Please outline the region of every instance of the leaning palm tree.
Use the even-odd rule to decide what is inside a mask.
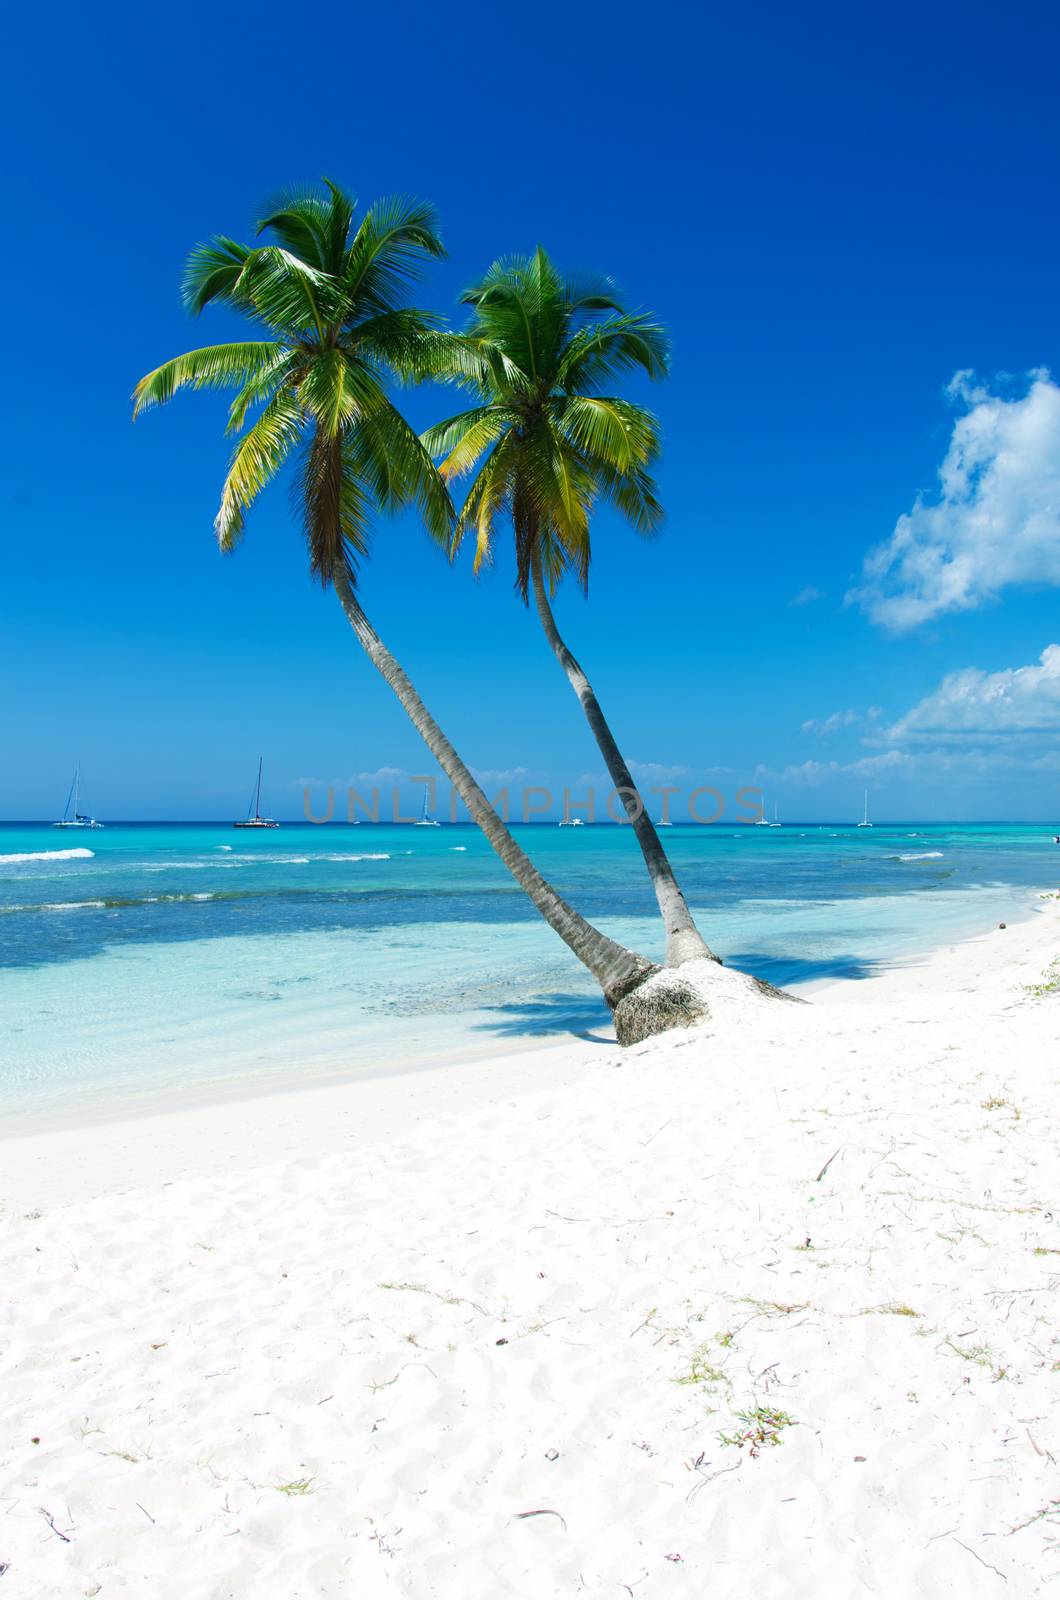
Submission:
[[[644,316],[627,313],[609,279],[578,283],[562,279],[541,247],[532,257],[501,260],[460,299],[474,309],[465,334],[449,338],[448,377],[474,392],[478,405],[431,428],[422,438],[447,481],[475,472],[450,539],[454,556],[466,534],[475,536],[475,571],[490,558],[497,522],[506,517],[514,531],[518,589],[527,603],[531,586],[546,637],[577,695],[640,845],[666,929],[668,965],[713,955],[697,929],[665,851],[588,678],[559,633],[550,603],[559,580],[568,571],[587,589],[591,555],[590,518],[599,502],[610,502],[642,535],[653,534],[663,513],[650,471],[659,449],[657,421],[645,408],[602,391],[631,371],[659,378],[667,372],[667,342],[661,329]]]
[[[439,335],[433,318],[408,304],[411,289],[430,260],[443,254],[432,208],[416,201],[395,199],[372,205],[355,225],[355,204],[335,183],[283,195],[266,209],[252,246],[219,236],[193,250],[184,276],[184,302],[194,315],[215,302],[245,314],[265,337],[196,349],[166,362],[136,384],[133,415],[167,401],[181,388],[234,388],[227,432],[237,435],[214,526],[222,552],[232,551],[242,538],[247,510],[271,479],[289,465],[312,575],[324,588],[333,587],[354,633],[497,853],[546,921],[593,974],[613,1010],[624,1043],[700,1014],[687,986],[656,999],[658,968],[602,934],[564,901],[519,847],[363,612],[358,593],[358,565],[367,552],[372,513],[415,506],[434,540],[448,542],[453,515],[448,493],[421,442],[389,398],[387,380],[422,378],[438,361]],[[630,1004],[650,977],[648,998]]]

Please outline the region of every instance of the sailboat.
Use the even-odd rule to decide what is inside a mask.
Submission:
[[[778,819],[777,808],[776,801],[774,804],[774,816],[772,822],[768,823],[767,825],[773,828],[779,828],[783,826]]]
[[[871,828],[873,825],[869,819],[868,810],[868,793],[866,788],[864,795],[864,808],[863,819],[856,825],[860,828]]]
[[[429,789],[429,785],[424,785],[424,791],[422,809],[420,819],[413,824],[418,827],[439,827],[440,823],[435,819],[431,817],[428,809]]]
[[[57,828],[84,828],[101,829],[105,825],[80,811],[80,766],[78,762],[68,796],[62,819],[52,825]]]
[[[766,816],[765,809],[765,799],[763,795],[762,815],[759,818],[755,819],[754,826],[761,827],[769,827],[771,825]]]
[[[259,764],[256,787],[250,810],[245,821],[237,821],[232,825],[236,828],[266,828],[273,829],[279,826],[278,822],[270,818],[266,818],[261,815],[260,805],[263,759],[259,756]]]

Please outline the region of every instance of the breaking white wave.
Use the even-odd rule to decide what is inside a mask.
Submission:
[[[904,854],[898,856],[897,859],[903,862],[908,862],[922,860],[941,859],[944,853],[940,851],[929,851],[920,853]]]
[[[370,861],[391,860],[389,853],[368,853],[366,854],[332,854],[323,856],[316,859],[328,862],[351,862]]]
[[[73,848],[63,850],[28,852],[24,852],[0,855],[0,864],[27,862],[41,860],[64,860],[90,858],[94,856],[95,852],[87,848]]]
[[[90,900],[81,902],[59,903],[44,903],[39,909],[46,911],[68,911],[91,908],[105,908],[106,902],[102,900]]]
[[[468,848],[465,846],[457,846],[455,847],[450,847],[451,851],[460,852],[465,852]]]

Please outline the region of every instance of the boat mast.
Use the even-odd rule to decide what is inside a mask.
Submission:
[[[260,820],[260,797],[262,773],[263,756],[259,756],[259,766],[255,796],[254,815],[255,820]]]

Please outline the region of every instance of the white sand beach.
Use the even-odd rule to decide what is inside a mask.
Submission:
[[[1060,903],[1050,898],[1032,918],[874,979],[825,987],[806,1005],[724,1009],[706,1026],[629,1050],[583,1041],[530,1055],[0,1141],[4,1297],[0,1562],[2,1599],[287,1600],[402,1595],[421,1600],[702,1597],[746,1600],[1029,1596],[1052,1593],[1060,1575],[1060,1184],[1060,996],[1030,994],[1060,950]]]

